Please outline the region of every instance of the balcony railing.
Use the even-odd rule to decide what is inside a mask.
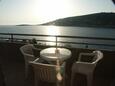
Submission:
[[[76,36],[72,36],[56,35],[50,35],[34,34],[26,34],[10,33],[0,33],[0,41],[3,42],[1,41],[8,42],[19,42],[17,43],[27,42],[27,40],[32,40],[34,37],[38,43],[46,43],[50,42],[51,43],[56,43],[56,41],[58,45],[60,44],[71,45],[69,46],[74,45],[78,45],[82,46],[81,45],[85,47],[83,48],[89,48],[91,46],[95,46],[102,47],[103,45],[103,49],[105,47],[111,48],[110,47],[113,49],[115,49],[115,38],[111,38],[97,37],[90,37]],[[49,39],[50,37],[50,41]]]

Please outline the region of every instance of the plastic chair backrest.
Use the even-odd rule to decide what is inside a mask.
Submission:
[[[56,65],[46,64],[36,62],[32,62],[32,60],[30,63],[34,69],[34,71],[36,79],[44,81],[49,82],[55,83],[57,79],[56,78]]]
[[[32,52],[33,45],[32,44],[28,44],[23,46],[20,48],[20,49],[23,55],[24,54],[29,54],[33,55],[33,50]]]
[[[96,63],[103,58],[103,53],[100,51],[94,51],[91,53],[80,53],[78,59],[79,62],[85,62],[92,63]]]
[[[81,62],[88,62],[92,63],[93,59],[95,56],[95,54],[93,53],[80,53],[79,56],[78,61]]]

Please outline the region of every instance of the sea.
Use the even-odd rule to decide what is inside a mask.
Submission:
[[[47,35],[54,35],[69,36],[74,36],[89,37],[96,37],[111,38],[115,38],[115,28],[107,28],[91,27],[79,27],[73,26],[75,27],[71,26],[24,26],[8,25],[0,25],[0,33],[10,33],[25,34],[36,34],[40,35],[38,34]],[[83,39],[81,40],[72,40],[70,41],[75,41],[90,42],[104,43],[107,44],[115,44],[115,40],[109,41],[111,40],[107,41],[103,41],[105,40],[101,41],[93,40],[94,41],[88,40]],[[110,50],[115,50],[115,46],[96,46],[92,45],[87,48],[105,49]],[[85,46],[83,46],[80,45],[76,47],[82,47],[82,48],[84,47],[85,49]],[[53,40],[51,37],[49,40]],[[67,41],[69,40],[64,39]],[[60,38],[59,40],[61,40]]]

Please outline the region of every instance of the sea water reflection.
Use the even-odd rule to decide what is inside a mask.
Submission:
[[[47,26],[49,27],[44,27],[46,28],[45,33],[49,35],[54,35],[54,36],[58,35],[62,35],[61,34],[59,27],[53,26]],[[56,45],[56,37],[46,37],[46,40],[53,41],[55,42],[49,42],[46,44],[51,45]]]
[[[50,35],[56,35],[71,36],[76,36],[91,37],[98,37],[111,38],[115,38],[115,29],[113,28],[93,28],[89,27],[91,28],[87,27],[73,27],[57,26],[17,26],[13,25],[15,26],[11,25],[13,26],[0,26],[0,32],[3,33],[17,33],[21,34],[19,33],[24,34],[35,34]],[[68,38],[70,39],[64,38],[58,38],[58,41],[64,40],[62,41],[78,42],[83,42],[90,43],[88,42],[100,43],[111,44],[115,44],[115,41],[107,41],[103,40],[101,41],[93,40],[77,39],[72,39]],[[35,38],[38,39],[45,39],[47,40],[54,41],[56,40],[55,37],[46,37],[48,38],[42,37],[34,37],[29,36],[29,39]],[[100,47],[105,48],[107,47],[104,46],[97,46],[95,47],[102,48]],[[21,38],[27,38],[24,36],[15,36]],[[85,45],[79,45],[76,47],[85,47]],[[93,47],[94,49],[94,45],[90,46],[88,47]],[[54,44],[56,43],[52,43],[50,44]],[[114,48],[115,49],[114,47],[111,48]]]

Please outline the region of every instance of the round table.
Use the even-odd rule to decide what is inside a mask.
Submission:
[[[59,60],[63,62],[65,60],[66,60],[71,57],[71,51],[69,49],[63,48],[59,48],[51,47],[53,48],[48,48],[41,50],[40,54],[41,58],[42,58],[47,61],[49,62],[50,60],[50,62],[54,61]]]

